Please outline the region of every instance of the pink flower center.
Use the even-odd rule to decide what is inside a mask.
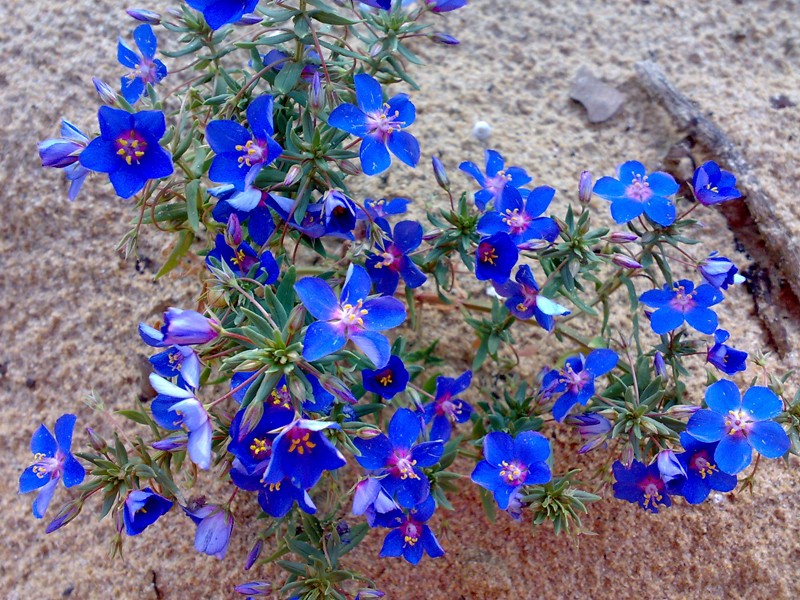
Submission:
[[[145,83],[155,84],[158,80],[156,63],[152,60],[147,58],[142,58],[136,68],[127,76],[131,79],[139,78]]]
[[[645,202],[653,196],[653,193],[647,181],[647,177],[645,176],[636,175],[634,179],[630,185],[628,185],[625,191],[625,196],[626,198],[640,202]]]
[[[591,375],[585,370],[577,372],[573,371],[572,366],[566,365],[561,378],[563,382],[567,383],[571,391],[576,393],[583,389],[586,384],[591,379]]]
[[[399,449],[394,452],[389,461],[389,471],[402,479],[419,479],[418,475],[414,470],[417,461],[412,459],[410,451],[405,449]]]
[[[532,219],[526,212],[522,212],[518,209],[514,209],[512,210],[506,210],[506,215],[502,220],[509,226],[511,235],[517,235],[527,231],[528,228]]]
[[[385,102],[381,110],[367,114],[367,124],[368,134],[377,137],[385,143],[393,132],[402,129],[405,124],[398,120],[399,116],[399,111],[395,111],[392,115],[388,114],[389,106]]]
[[[390,244],[380,255],[383,259],[382,261],[375,264],[375,268],[381,268],[385,267],[395,271],[399,271],[399,260],[402,254],[394,244]]]
[[[495,176],[486,178],[485,183],[485,189],[489,190],[493,194],[495,199],[499,198],[506,184],[510,181],[511,177],[507,175],[504,171],[499,171]]]
[[[659,478],[648,475],[645,479],[640,482],[639,486],[642,491],[644,496],[644,500],[643,504],[645,509],[650,508],[655,508],[657,504],[663,504],[661,491],[664,487],[663,481]]]
[[[494,246],[487,242],[481,242],[478,247],[477,254],[480,261],[486,263],[494,264],[498,257],[497,252]]]
[[[236,144],[235,149],[244,154],[238,158],[239,166],[246,166],[248,167],[265,162],[268,154],[267,144],[265,141],[255,140],[249,140],[244,146]]]
[[[121,135],[114,141],[117,148],[117,155],[123,158],[129,166],[134,162],[138,165],[141,159],[145,154],[147,149],[147,142],[136,131],[132,130]]]
[[[687,294],[683,286],[678,286],[676,290],[676,295],[670,302],[670,306],[676,310],[684,313],[692,309],[696,304],[694,297],[696,294],[695,290]]]
[[[65,459],[64,455],[59,450],[54,457],[47,457],[42,453],[36,453],[33,459],[37,461],[33,466],[33,471],[38,478],[43,478],[48,475],[51,479],[60,477],[63,469],[63,463]]]
[[[422,526],[410,519],[407,523],[402,526],[403,531],[404,543],[413,546],[420,540]]]
[[[518,486],[523,484],[527,478],[528,470],[526,466],[521,464],[517,461],[502,461],[501,464],[500,476],[507,484],[514,486]]]
[[[333,321],[336,322],[347,331],[354,330],[360,330],[364,328],[363,316],[369,313],[367,310],[362,308],[363,301],[359,300],[355,305],[349,304],[342,305]]]
[[[296,452],[300,455],[307,453],[305,452],[311,453],[316,446],[316,443],[310,440],[311,431],[304,428],[294,427],[287,435],[290,442],[289,453]]]
[[[725,424],[728,429],[728,435],[745,435],[754,421],[749,413],[741,409],[729,411],[728,415],[725,419]]]
[[[692,457],[689,463],[689,468],[696,471],[700,474],[701,478],[705,478],[706,476],[710,476],[713,472],[718,470],[716,466],[710,461],[707,453],[705,450],[701,450]]]

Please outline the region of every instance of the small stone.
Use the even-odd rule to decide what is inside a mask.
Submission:
[[[625,95],[612,86],[595,77],[587,67],[581,67],[574,80],[570,92],[570,98],[580,103],[585,107],[589,121],[593,123],[598,123],[606,121],[616,114],[626,99]]]
[[[35,389],[37,383],[35,379],[30,377],[26,377],[25,384],[27,388],[31,389]]]
[[[792,101],[789,97],[784,94],[776,94],[770,97],[770,104],[772,108],[776,109],[780,109],[792,107],[796,106],[796,102]]]
[[[484,142],[488,140],[491,135],[492,129],[488,122],[483,121],[479,121],[474,124],[472,131],[472,136],[479,141]]]

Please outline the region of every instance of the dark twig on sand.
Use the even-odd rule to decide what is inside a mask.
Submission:
[[[777,200],[766,193],[741,153],[721,129],[701,112],[697,105],[679,91],[668,79],[658,65],[651,61],[644,61],[636,64],[636,70],[643,87],[651,97],[662,105],[680,128],[688,130],[695,139],[708,148],[717,161],[736,174],[738,186],[746,196],[747,206],[774,261],[790,285],[795,295],[800,298],[800,244],[793,238],[790,230],[773,208]]]

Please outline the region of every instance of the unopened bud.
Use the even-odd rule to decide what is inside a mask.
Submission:
[[[443,231],[437,228],[427,231],[423,236],[423,241],[431,241],[437,238],[442,235]]]
[[[632,445],[628,442],[623,449],[621,457],[621,461],[626,468],[629,468],[633,461],[634,457],[634,451]]]
[[[333,376],[328,375],[324,375],[320,378],[320,382],[325,390],[337,397],[340,400],[346,403],[355,404],[357,400],[350,390],[345,385],[341,380]]]
[[[701,408],[695,405],[675,405],[667,410],[667,414],[672,417],[680,419],[685,418],[689,418]]]
[[[381,435],[382,435],[382,431],[374,427],[368,426],[360,429],[356,431],[356,436],[361,439],[368,440],[373,439]]]
[[[660,451],[657,457],[657,465],[662,480],[670,493],[678,493],[681,489],[687,478],[686,472],[680,462],[677,458],[673,450],[668,449]]]
[[[436,181],[439,186],[446,191],[449,191],[450,187],[450,183],[444,166],[438,157],[434,156],[432,158],[432,166]]]
[[[590,172],[586,170],[583,170],[580,176],[579,185],[579,201],[583,204],[589,204],[592,197],[592,177]]]
[[[382,598],[385,596],[385,593],[381,591],[372,589],[363,589],[358,592],[357,598],[361,599]]]
[[[638,269],[643,268],[641,264],[635,260],[627,256],[617,254],[612,258],[612,262],[617,265],[624,268],[631,269]]]
[[[126,11],[129,16],[135,20],[153,25],[158,25],[161,21],[161,15],[155,11],[144,9],[127,9]]]
[[[353,162],[346,160],[340,160],[339,165],[340,169],[345,173],[349,175],[360,175],[361,171]]]
[[[169,15],[178,19],[182,21],[184,16],[184,15],[181,9],[173,6],[169,6],[166,11]]]
[[[236,213],[231,213],[226,226],[225,238],[228,245],[234,248],[238,247],[242,242],[242,231],[240,222]]]
[[[294,185],[300,177],[302,170],[299,165],[293,165],[288,171],[282,183],[282,186],[287,187]]]
[[[108,447],[106,440],[100,436],[91,428],[87,426],[86,431],[88,436],[91,447],[98,452],[102,453],[106,451]]]
[[[244,568],[245,571],[249,570],[255,563],[258,559],[262,550],[264,544],[263,540],[259,539],[254,545],[247,557]]]
[[[654,356],[654,369],[656,373],[659,377],[666,378],[667,374],[666,366],[663,355],[659,352],[656,352]]]
[[[239,20],[233,23],[236,26],[249,26],[257,24],[262,22],[263,18],[256,14],[247,14],[242,16]]]
[[[167,452],[174,452],[184,450],[188,447],[188,438],[186,434],[180,434],[178,435],[170,436],[163,439],[152,442],[151,445],[154,449]]]
[[[290,333],[295,333],[300,331],[304,326],[306,311],[303,305],[297,305],[292,311],[289,316],[287,328]]]
[[[270,582],[262,581],[252,581],[235,586],[235,591],[240,594],[245,595],[263,596],[268,594],[272,591],[272,586]]]
[[[116,93],[108,84],[97,78],[93,77],[92,81],[97,92],[103,102],[112,106],[116,105],[118,98]]]
[[[377,57],[383,50],[383,42],[375,42],[369,49],[369,57],[373,58]]]
[[[309,98],[309,104],[313,111],[320,111],[324,104],[324,95],[322,91],[320,71],[315,71],[311,83],[311,92]]]
[[[639,236],[632,233],[624,232],[614,232],[608,237],[612,243],[622,244],[632,242],[639,240]]]
[[[435,32],[429,36],[432,41],[436,43],[447,45],[459,45],[460,43],[458,39],[448,34],[441,32]]]
[[[80,514],[83,504],[83,500],[77,499],[65,505],[64,505],[56,516],[48,525],[45,531],[49,534],[59,529],[70,522]]]

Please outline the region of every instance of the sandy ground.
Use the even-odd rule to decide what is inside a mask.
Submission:
[[[154,269],[163,257],[164,239],[149,235],[141,245],[141,261],[124,262],[113,251],[132,214],[99,177],[88,182],[76,204],[67,202],[61,174],[39,170],[35,142],[55,135],[62,115],[89,132],[96,128],[92,75],[114,82],[121,71],[115,61],[117,36],[134,27],[124,16],[125,3],[114,0],[79,0],[73,3],[9,0],[0,5],[0,115],[0,181],[5,192],[0,241],[0,290],[5,308],[0,321],[0,448],[2,452],[0,594],[8,598],[231,598],[233,584],[269,573],[244,574],[240,562],[252,540],[238,528],[226,560],[220,562],[192,551],[193,527],[175,510],[146,533],[127,542],[124,561],[106,558],[111,522],[97,522],[90,511],[52,537],[30,515],[31,496],[16,495],[18,475],[29,464],[28,439],[35,428],[65,412],[77,412],[80,422],[108,435],[113,423],[81,401],[93,388],[109,408],[126,408],[140,394],[147,352],[135,333],[136,322],[153,318],[166,305],[189,305],[198,286],[194,275],[153,282]],[[424,164],[434,152],[443,158],[456,185],[471,186],[454,168],[462,160],[482,161],[483,146],[470,137],[471,124],[480,119],[493,125],[490,145],[560,192],[553,211],[560,212],[572,198],[580,170],[609,175],[617,163],[636,157],[654,169],[681,135],[635,84],[633,64],[647,57],[660,63],[672,79],[729,133],[779,202],[778,210],[800,231],[793,191],[800,180],[798,107],[772,109],[769,97],[781,93],[800,104],[798,1],[659,1],[569,2],[517,0],[472,0],[469,8],[450,15],[436,26],[460,37],[460,48],[421,47],[420,53],[430,65],[413,73],[424,90],[414,95],[419,117],[414,129],[422,144]],[[475,490],[466,485],[455,514],[441,514],[432,522],[448,554],[414,569],[397,560],[376,560],[380,535],[353,554],[350,564],[369,573],[392,598],[466,598],[599,597],[792,598],[800,593],[792,566],[800,560],[800,476],[796,460],[766,464],[756,491],[648,517],[629,504],[603,501],[585,522],[598,536],[582,538],[578,546],[544,526],[531,534],[530,525],[503,520],[490,527],[482,514]],[[571,78],[583,64],[629,96],[623,110],[609,122],[590,126],[581,107],[568,99]],[[742,347],[771,349],[746,288],[733,292],[724,321]],[[429,170],[398,168],[365,192],[408,196],[429,203],[436,189]],[[719,214],[705,211],[706,237],[722,252],[747,265],[748,257],[735,251],[734,235]],[[470,358],[464,344],[443,325],[442,346],[456,363]],[[542,336],[524,340],[534,370]],[[772,360],[778,370],[798,366],[796,355]],[[580,464],[561,446],[556,457],[565,465]],[[255,503],[243,500],[236,512],[253,515]]]

